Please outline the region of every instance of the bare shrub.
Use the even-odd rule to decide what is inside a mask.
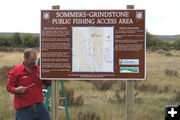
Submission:
[[[102,91],[106,91],[110,89],[112,86],[114,82],[110,80],[99,80],[95,81],[96,80],[92,81],[91,80],[92,85],[94,85],[97,89],[98,90]]]
[[[77,120],[100,120],[100,116],[95,112],[93,111],[89,111],[85,113],[80,112],[78,115]]]
[[[70,89],[65,88],[66,99],[67,101],[68,106],[72,106],[74,99],[74,89],[70,88]],[[64,99],[60,99],[59,101],[59,105],[64,106]],[[63,96],[63,93],[61,89],[60,88],[60,92],[59,95],[60,93],[60,98],[64,97]]]
[[[175,90],[174,93],[175,91],[175,99],[176,101],[180,101],[180,90],[178,91]]]
[[[121,90],[126,90],[126,81],[120,81],[119,88]]]
[[[156,53],[161,54],[167,53],[165,52],[167,51],[160,49],[156,51]]]
[[[109,98],[109,102],[112,103],[121,103],[125,101],[126,97],[126,92],[125,91],[121,92],[119,91],[121,90],[115,90],[114,95],[112,98]]]
[[[119,91],[118,89],[114,91],[114,96],[111,98],[110,96],[109,101],[110,103],[114,103],[117,104],[125,102],[126,96],[126,91],[122,91],[122,93],[120,89]],[[137,92],[133,95],[136,97],[137,97],[139,93]]]
[[[75,106],[79,105],[77,106],[82,105],[84,104],[84,96],[82,95],[78,95],[80,96],[77,96],[73,103],[73,105],[77,105]]]
[[[163,87],[165,88],[161,88],[157,85],[147,84],[140,84],[136,86],[135,89],[140,91],[149,92],[154,92],[163,93],[163,92],[167,93],[169,90],[168,86]]]
[[[0,69],[0,83],[2,84],[6,84],[8,79],[9,71],[13,68],[15,67],[13,66],[5,66],[1,68]]]
[[[13,51],[13,47],[11,47],[1,46],[0,49],[0,51],[5,52],[12,52]]]
[[[140,81],[135,81],[134,83],[134,87],[136,90],[138,86],[140,82]]]
[[[176,70],[169,69],[165,69],[164,74],[168,76],[173,76],[177,77],[178,73]]]
[[[164,93],[168,93],[169,91],[169,90],[168,86],[165,86],[164,89]]]
[[[173,56],[173,54],[168,52],[164,54],[166,55],[164,56],[170,57],[168,56]]]
[[[143,84],[139,85],[135,88],[138,90],[143,91],[147,91],[147,85]]]
[[[120,91],[125,90],[126,90],[126,82],[128,81],[120,81],[119,86],[119,90],[122,90]],[[134,88],[136,89],[138,84],[140,81],[134,81]]]
[[[84,101],[83,95],[77,96],[75,99],[74,94],[75,92],[73,88],[67,89],[65,86],[65,91],[67,103],[68,106],[70,107],[74,105],[83,105]],[[64,99],[60,99],[59,101],[59,105],[64,106]],[[60,91],[60,98],[62,98],[63,94],[61,88]]]

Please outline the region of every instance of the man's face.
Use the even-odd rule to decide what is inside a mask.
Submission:
[[[33,68],[35,67],[35,65],[37,57],[35,53],[31,53],[29,57],[29,58],[24,57],[25,63],[28,67]]]

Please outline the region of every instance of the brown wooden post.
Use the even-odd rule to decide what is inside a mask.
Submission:
[[[55,120],[56,116],[56,104],[55,100],[56,102],[56,97],[55,93],[56,89],[56,82],[54,79],[52,82],[52,89],[51,93],[52,91],[51,96],[51,116],[52,120]]]
[[[134,81],[132,80],[127,80],[126,83],[126,120],[134,120]],[[134,9],[134,5],[127,5],[127,9]]]
[[[52,103],[51,110],[51,116],[52,120],[58,120],[59,119],[58,116],[59,110],[58,105],[59,107],[59,88],[60,80],[52,80],[52,86],[51,101],[51,105]],[[60,6],[59,5],[56,5],[52,6],[52,9],[60,9]]]
[[[60,9],[60,6],[58,5],[54,5],[53,4],[52,9]]]

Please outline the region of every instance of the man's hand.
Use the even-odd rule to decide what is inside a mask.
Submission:
[[[15,93],[20,93],[21,94],[25,92],[28,87],[18,86],[20,87],[15,88]]]

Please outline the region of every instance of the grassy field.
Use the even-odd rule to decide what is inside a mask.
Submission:
[[[23,53],[19,52],[10,52],[12,53],[8,52],[0,52],[0,68],[4,66],[9,66],[21,64],[23,59]]]
[[[165,54],[151,53],[147,53],[147,79],[144,81],[140,81],[136,82],[135,97],[134,114],[135,120],[164,120],[164,109],[165,105],[172,104],[180,104],[180,94],[174,92],[180,88],[180,51],[171,51],[171,56],[166,56]],[[123,82],[121,81],[114,81],[113,87],[106,91],[98,91],[90,82],[84,81],[65,81],[66,88],[70,88],[74,89],[75,93],[74,94],[74,99],[83,94],[84,103],[80,106],[75,105],[69,108],[70,120],[125,120],[125,101],[123,98],[124,94],[124,90],[121,89]],[[12,106],[13,100],[13,95],[7,92],[5,84],[1,84],[0,87],[0,120],[13,120],[14,116],[14,110]],[[8,53],[0,52],[0,69],[4,66],[9,66],[16,65],[22,63],[23,59],[22,53],[18,52]],[[64,110],[59,110],[59,120],[66,120],[66,115]],[[118,89],[119,91],[118,93],[122,99],[118,101],[116,94]],[[95,115],[97,119],[86,119],[86,117],[91,117]],[[170,71],[170,73],[165,74],[165,71]],[[80,115],[85,117],[80,119]]]

